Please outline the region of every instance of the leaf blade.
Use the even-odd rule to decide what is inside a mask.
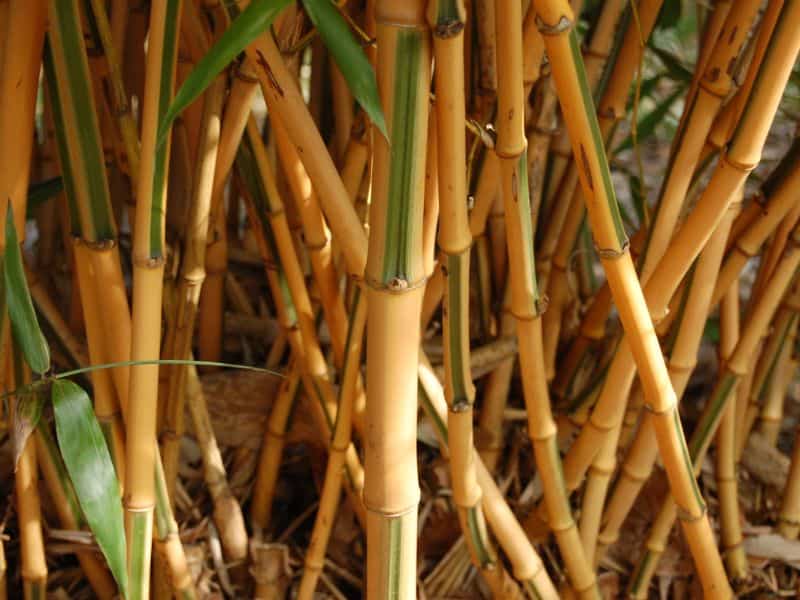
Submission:
[[[374,71],[363,50],[356,40],[345,20],[330,0],[301,0],[306,12],[318,31],[325,45],[330,52],[345,79],[352,94],[384,137],[388,139],[388,135]]]
[[[126,546],[122,505],[117,476],[101,429],[95,416],[91,401],[85,391],[76,384],[67,380],[54,380],[51,391],[58,444],[86,520],[121,590],[123,597],[127,596]]]
[[[290,0],[254,0],[244,9],[201,60],[197,64],[176,93],[159,127],[159,145],[164,138],[171,124],[179,114],[207,88],[216,77],[236,56],[269,27],[276,16],[289,4]]]
[[[3,258],[4,268],[5,295],[13,337],[21,349],[26,361],[32,370],[41,375],[49,369],[50,363],[49,348],[38,322],[27,283],[20,248],[14,223],[13,208],[9,202],[5,226],[6,246]]]
[[[44,402],[44,397],[39,390],[34,389],[18,395],[15,407],[12,434],[14,456],[13,461],[15,472],[20,457],[30,436],[37,427],[41,419]]]

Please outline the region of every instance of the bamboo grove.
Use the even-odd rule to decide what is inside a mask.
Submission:
[[[0,234],[0,598],[368,598],[539,598],[800,596],[800,447],[796,378],[800,316],[800,102],[800,0],[0,0],[0,193],[6,198]]]

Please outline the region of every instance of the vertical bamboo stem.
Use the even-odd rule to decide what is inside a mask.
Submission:
[[[13,208],[17,235],[21,242],[25,236],[26,201],[34,136],[35,107],[46,21],[46,5],[42,0],[26,1],[11,0],[8,5],[7,33],[4,37],[5,48],[14,50],[3,52],[2,78],[0,85],[8,109],[0,111],[0,164],[0,189],[3,207],[9,202]],[[17,514],[21,548],[20,556],[24,595],[26,599],[45,599],[48,570],[45,559],[40,502],[38,490],[38,470],[35,438],[29,437],[18,460],[15,479]],[[12,346],[5,326],[0,341],[0,354],[5,356],[10,366],[13,361],[22,369],[22,355],[10,357]],[[3,232],[0,236],[0,250],[5,249],[5,236]],[[0,318],[7,324],[7,314],[2,314]],[[13,379],[9,388],[14,389]]]
[[[42,520],[38,482],[39,469],[35,436],[29,436],[17,460],[15,474],[15,492],[17,517],[20,540],[21,575],[23,584],[23,592],[25,600],[44,600],[46,596],[48,569],[45,558],[44,542],[42,532]],[[11,359],[19,376],[26,371],[21,354],[14,345],[14,350]],[[17,385],[24,385],[26,381],[15,378],[13,373],[9,377],[12,389]],[[29,378],[29,373],[23,376]]]
[[[481,503],[481,491],[476,478],[473,444],[473,409],[475,393],[470,370],[469,327],[469,284],[471,235],[467,214],[466,147],[463,125],[465,118],[464,45],[465,8],[462,1],[429,1],[427,16],[434,42],[436,101],[437,155],[431,158],[438,163],[438,173],[440,213],[439,246],[443,254],[444,292],[445,395],[449,406],[448,419],[448,442],[453,492],[461,526],[472,561],[496,595],[503,595],[506,582],[505,570],[497,560],[487,534]]]
[[[205,277],[205,254],[206,250],[212,187],[220,132],[220,118],[224,89],[224,80],[217,77],[205,94],[195,169],[187,225],[184,235],[183,255],[177,291],[174,322],[171,347],[166,350],[170,358],[186,359],[190,353],[199,296]],[[162,450],[167,487],[170,497],[174,498],[174,487],[177,481],[180,441],[183,434],[184,392],[186,369],[184,365],[173,365],[168,370],[168,386],[164,427],[167,433]],[[243,546],[238,549],[236,558],[242,558],[246,553],[246,539]],[[224,548],[228,552],[234,549]]]
[[[747,575],[747,563],[742,544],[742,536],[738,503],[738,490],[735,453],[736,419],[736,403],[731,402],[723,411],[716,442],[716,475],[720,505],[721,545],[724,552],[727,569],[731,579],[740,580]],[[737,281],[731,288],[724,298],[720,307],[720,344],[719,351],[721,364],[730,358],[735,349],[739,335],[739,286]]]
[[[561,471],[556,443],[556,426],[552,416],[544,373],[541,320],[542,306],[536,279],[525,148],[522,67],[521,5],[513,0],[497,0],[495,4],[498,45],[498,138],[495,150],[500,159],[504,202],[506,209],[508,251],[510,264],[511,310],[517,320],[517,333],[519,340],[519,354],[523,375],[523,386],[528,416],[528,428],[543,486],[550,524],[555,534],[575,592],[582,598],[600,597],[593,570],[584,553],[570,509]]]
[[[480,458],[476,455],[475,459],[476,475],[483,494],[483,507],[487,521],[511,563],[515,578],[522,583],[529,596],[545,599],[558,598],[558,594],[531,542],[508,505],[504,496]],[[420,402],[434,428],[443,452],[447,449],[448,431],[446,416],[448,409],[443,389],[423,353],[419,366]]]
[[[259,248],[266,263],[280,265],[280,269],[269,269],[267,274],[274,301],[294,356],[301,366],[301,381],[310,400],[322,435],[327,436],[333,426],[336,408],[327,368],[315,330],[315,322],[301,267],[295,251],[282,202],[278,194],[273,174],[255,123],[251,116],[247,130],[247,137],[239,153],[240,171],[250,179],[245,197],[250,220],[256,227]],[[347,450],[348,490],[356,515],[363,515],[363,507],[357,493],[363,484],[363,474],[352,444]]]
[[[271,517],[272,501],[277,481],[289,418],[296,399],[300,382],[300,367],[296,358],[293,358],[289,365],[287,374],[281,385],[268,418],[260,451],[251,503],[250,515],[255,531],[255,537],[260,539],[262,531],[267,528]]]
[[[367,314],[366,302],[361,298],[361,289],[357,287],[353,300],[352,317],[346,343],[346,353],[339,397],[339,408],[330,447],[327,467],[317,515],[304,562],[304,570],[297,596],[299,600],[311,600],[319,577],[323,569],[326,550],[335,519],[342,486],[347,449],[350,443],[353,405],[357,391],[360,368],[361,349]]]
[[[164,223],[169,146],[169,137],[162,144],[157,138],[160,119],[171,100],[176,62],[181,5],[181,0],[168,0],[151,7],[142,126],[142,148],[134,233],[134,268],[131,360],[138,361],[159,359],[164,262]],[[158,364],[139,364],[131,367],[127,422],[126,474],[125,497],[129,579],[131,584],[131,600],[147,599],[149,592],[150,565],[154,510],[156,502],[154,479],[157,458],[154,443],[156,432],[156,403],[158,392]]]
[[[796,313],[790,315],[790,322],[785,341],[780,345],[774,360],[774,370],[769,382],[763,406],[760,412],[758,430],[771,446],[776,446],[783,418],[784,404],[787,388],[793,379],[797,368],[797,363],[793,356],[793,349],[796,342],[798,322]],[[762,353],[764,358],[770,358],[765,349]]]
[[[419,495],[416,455],[417,389],[416,379],[420,333],[417,327],[408,328],[406,323],[419,323],[425,276],[422,251],[422,225],[431,56],[424,2],[377,1],[375,8],[377,28],[377,74],[389,138],[374,137],[373,193],[370,211],[370,235],[365,278],[368,304],[367,355],[367,417],[364,502],[367,512],[367,599],[389,598],[407,599],[415,597],[417,514]]]

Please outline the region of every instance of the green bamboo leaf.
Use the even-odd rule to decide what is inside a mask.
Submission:
[[[13,442],[14,462],[13,462],[15,470],[20,456],[30,435],[37,427],[41,418],[44,401],[44,396],[42,386],[36,386],[18,395],[15,407],[12,435]]]
[[[642,117],[637,124],[637,140],[640,144],[651,136],[659,125],[663,123],[675,101],[683,95],[684,90],[683,86],[680,86],[662,102],[655,107],[652,111]],[[632,147],[633,145],[633,139],[630,134],[614,151],[615,154]]]
[[[6,247],[3,259],[6,301],[14,340],[20,347],[27,363],[34,372],[44,374],[50,367],[49,348],[39,325],[28,288],[19,244],[14,223],[13,210],[9,201],[5,227],[6,239]]]
[[[317,29],[325,45],[330,52],[343,75],[353,96],[362,107],[383,136],[388,139],[385,120],[382,110],[374,71],[362,48],[353,35],[346,21],[330,0],[302,0],[306,12]]]
[[[58,176],[31,184],[28,189],[27,202],[27,211],[30,215],[34,209],[56,196],[64,190],[64,181],[61,176]]]
[[[650,48],[662,63],[667,70],[669,77],[677,81],[681,81],[687,83],[691,82],[693,75],[692,71],[686,67],[678,57],[668,51],[650,43]]]
[[[289,4],[290,0],[253,0],[231,24],[205,56],[200,60],[179,89],[159,126],[159,145],[163,142],[171,124],[178,115],[207,88],[216,77],[233,59],[270,26],[275,17]]]
[[[669,30],[673,29],[678,23],[680,21],[682,14],[682,4],[681,0],[665,0],[660,13],[656,27],[660,29]]]
[[[122,593],[122,597],[127,597],[126,546],[122,506],[119,483],[102,431],[94,413],[91,400],[85,391],[76,384],[67,380],[53,380],[51,396],[54,410],[58,444],[81,507],[92,532]]]

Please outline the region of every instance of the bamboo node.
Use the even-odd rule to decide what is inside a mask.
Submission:
[[[253,74],[247,61],[236,61],[233,66],[232,73],[234,77],[248,83],[255,84],[259,82],[257,75]]]
[[[165,264],[165,260],[163,256],[156,257],[150,256],[145,257],[134,257],[133,262],[134,266],[143,268],[148,269],[159,268]]]
[[[560,134],[562,130],[559,126],[547,127],[539,126],[538,124],[534,124],[530,129],[533,133],[543,136],[551,137]]]
[[[89,240],[84,238],[80,238],[77,240],[88,248],[92,250],[99,251],[105,251],[112,250],[117,244],[116,240],[112,239],[96,240]]]
[[[800,312],[800,302],[795,298],[790,297],[792,296],[787,296],[785,300],[780,305],[791,311],[796,312]]]
[[[594,245],[595,249],[601,260],[615,260],[621,258],[630,251],[630,241],[626,238],[621,243],[619,249],[613,248],[600,248],[595,240]]]
[[[455,413],[462,413],[470,411],[472,408],[472,404],[469,400],[462,398],[454,399],[450,407],[450,412]]]
[[[465,26],[464,22],[460,19],[452,19],[445,21],[436,23],[433,29],[433,34],[435,38],[442,39],[447,39],[455,37],[461,33]]]
[[[320,252],[328,246],[329,240],[325,239],[324,241],[316,243],[312,243],[308,241],[305,235],[302,235],[304,244],[303,244],[309,253]]]
[[[574,520],[570,517],[567,517],[563,524],[554,522],[555,521],[550,520],[549,523],[550,528],[554,534],[573,529],[576,527]]]
[[[743,546],[743,541],[741,538],[739,541],[731,544],[727,544],[723,546],[721,554],[724,557],[728,556]]]
[[[668,370],[672,373],[683,373],[693,371],[697,365],[696,361],[690,363],[684,364],[680,364],[680,362],[674,361],[670,361],[668,364]]]
[[[562,15],[554,25],[550,25],[544,22],[538,14],[535,22],[540,33],[545,36],[556,36],[568,31],[572,28],[573,23],[567,16]]]
[[[414,290],[425,286],[428,278],[426,275],[415,281],[410,281],[402,277],[398,276],[391,277],[388,281],[384,282],[368,276],[365,273],[363,281],[373,290],[399,294]]]
[[[748,259],[755,257],[758,253],[757,251],[752,251],[746,248],[742,244],[742,240],[738,239],[733,248],[734,250],[738,252],[744,256]]]
[[[418,511],[418,501],[408,507],[395,510],[388,510],[374,506],[367,502],[366,498],[362,496],[362,501],[365,509],[369,512],[382,517],[392,519],[405,517],[405,516]]]
[[[584,56],[586,58],[590,57],[599,59],[605,61],[609,56],[608,52],[603,52],[595,50],[589,45],[583,44],[581,48],[581,52]]]
[[[677,409],[677,400],[674,392],[671,396],[670,402],[665,406],[660,409],[658,409],[650,403],[645,401],[643,404],[644,408],[654,416],[663,416],[667,415],[673,411]]]
[[[515,311],[513,307],[509,307],[507,311],[510,314],[516,319],[520,321],[529,321],[540,318],[540,315],[534,307],[534,312],[528,312],[524,313]]]
[[[697,522],[705,518],[707,513],[707,505],[701,500],[699,505],[700,509],[700,514],[694,514],[689,510],[676,503],[677,513],[678,519],[684,522],[689,523]]]
[[[536,312],[536,316],[542,316],[546,311],[549,306],[549,297],[545,294],[544,294],[534,301],[534,305]]]
[[[741,162],[731,158],[729,152],[725,151],[720,159],[731,167],[745,174],[750,172],[755,169],[759,162],[753,163],[747,163]]]

